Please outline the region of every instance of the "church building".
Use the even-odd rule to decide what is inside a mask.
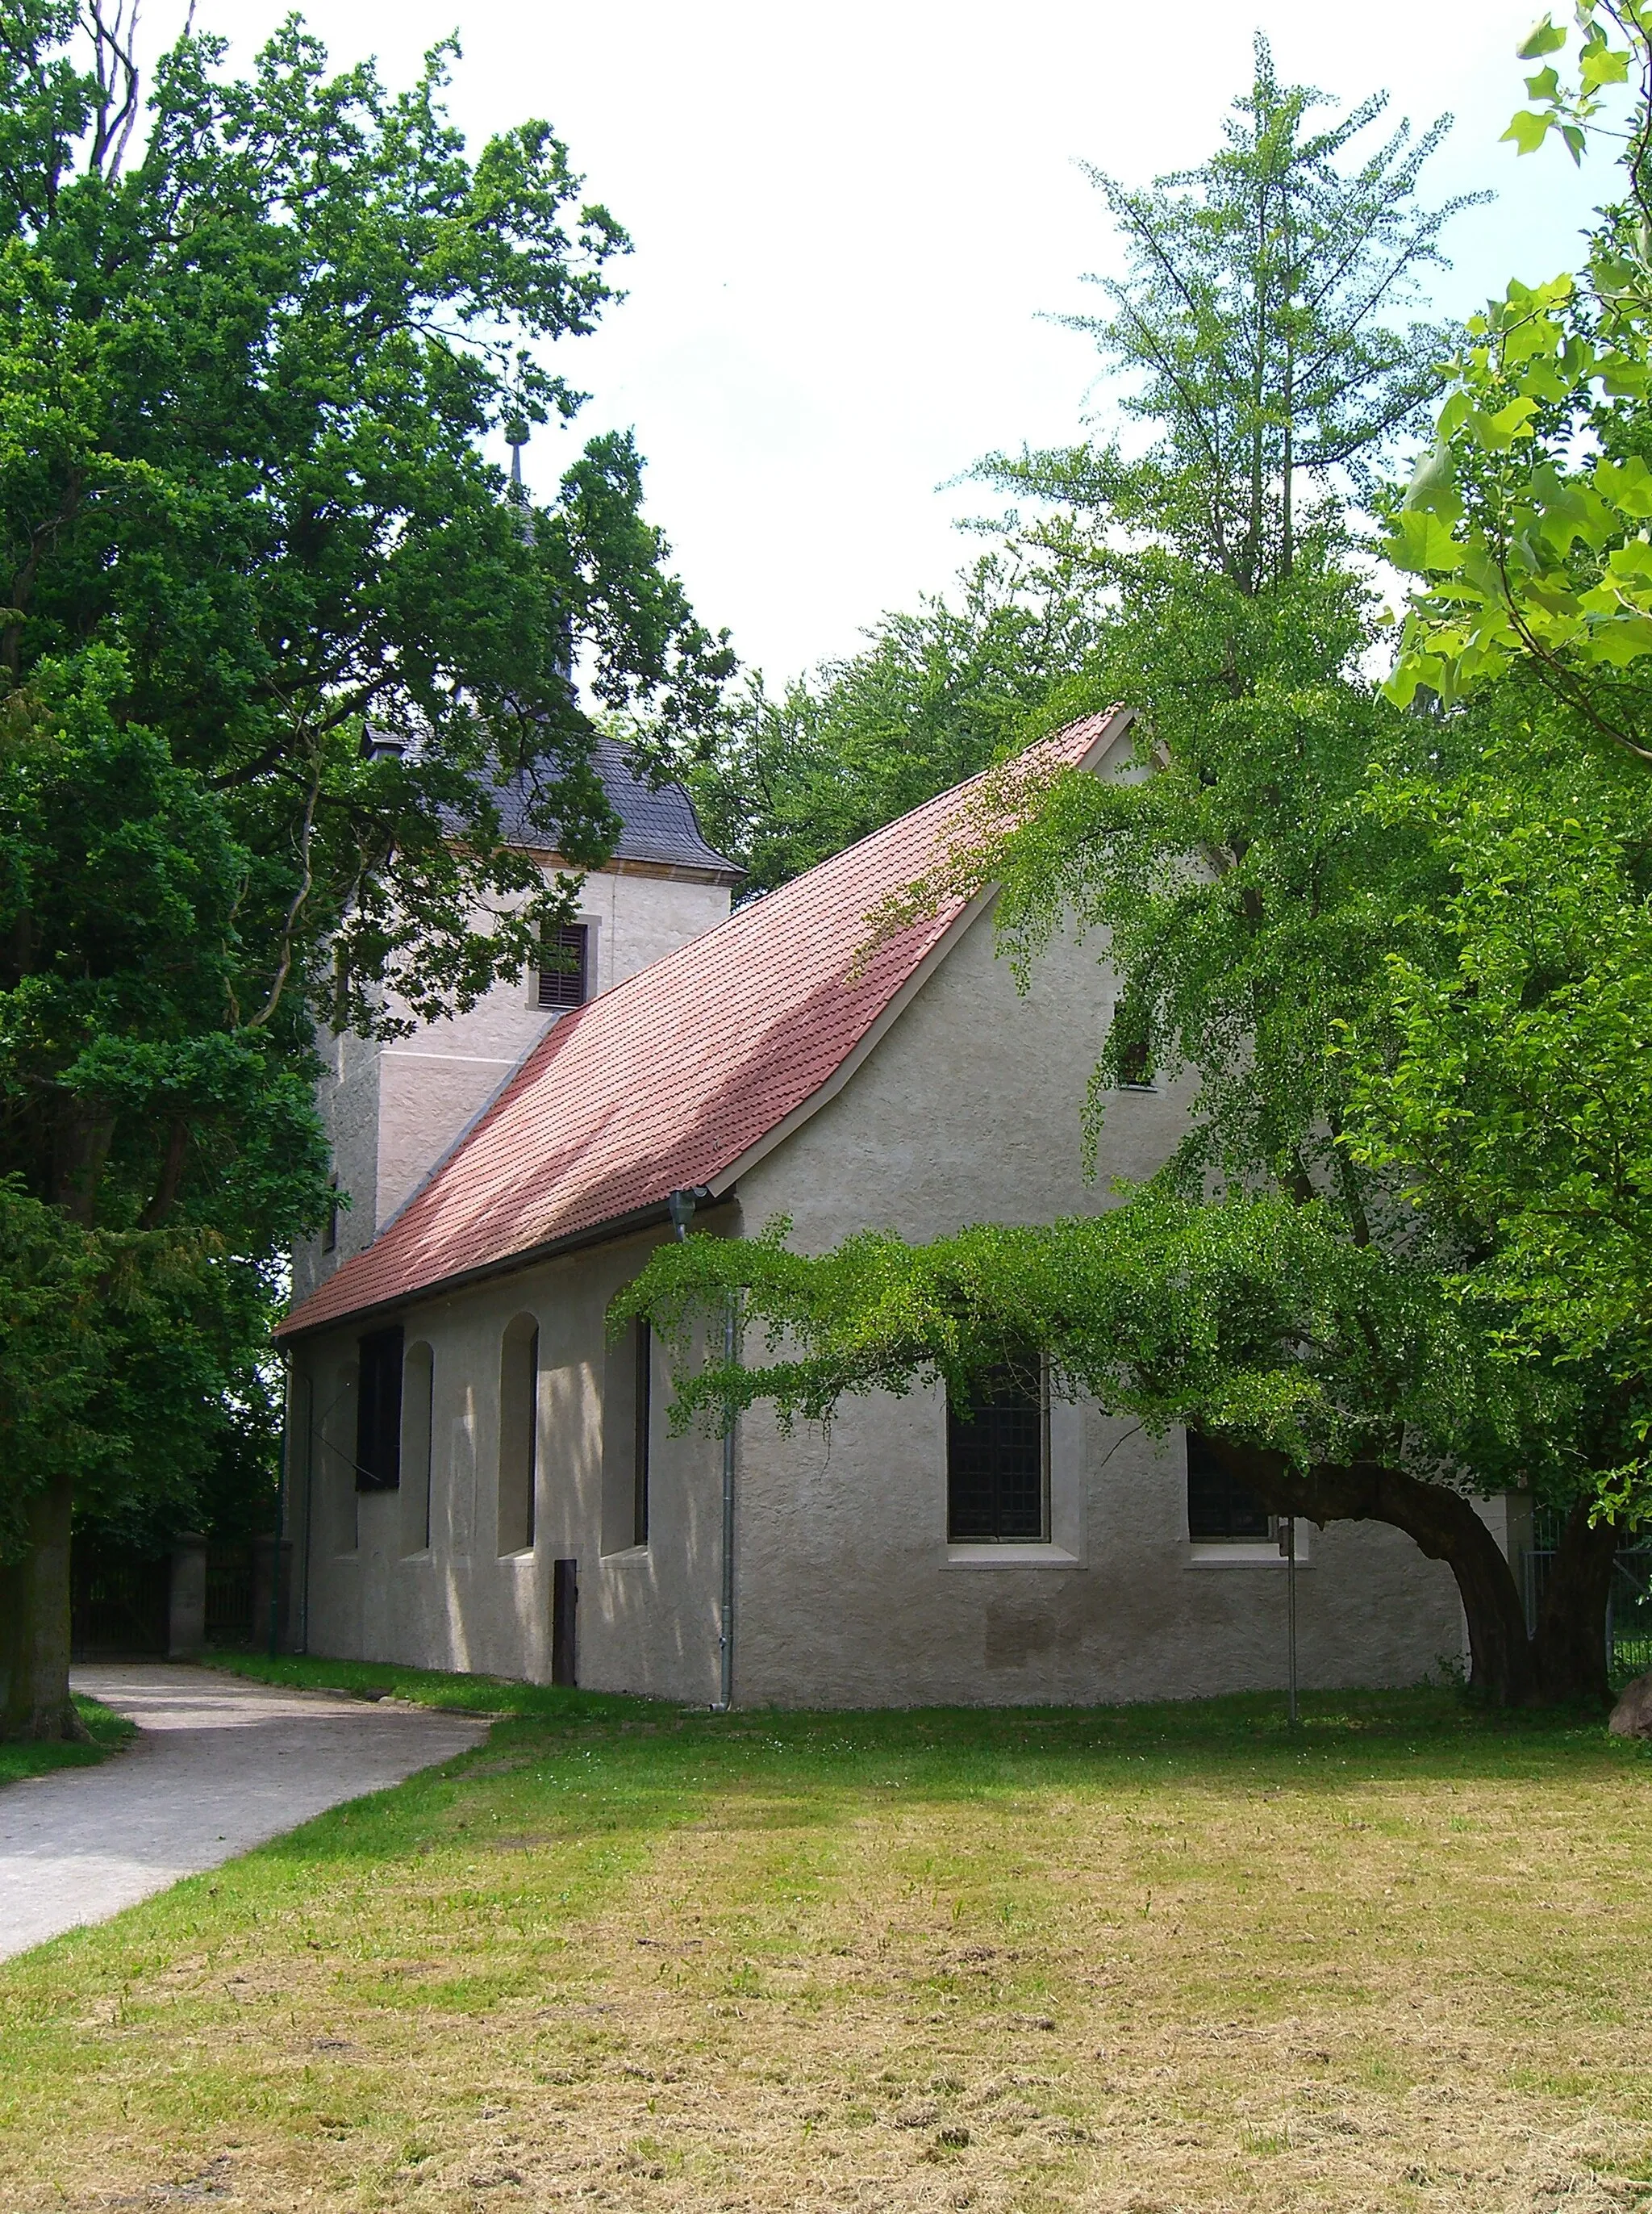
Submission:
[[[1024,994],[995,950],[991,890],[880,934],[872,919],[933,865],[975,792],[960,786],[782,888],[728,912],[736,872],[704,841],[685,794],[636,785],[616,749],[602,764],[625,831],[613,864],[587,878],[580,919],[554,966],[493,991],[472,1013],[385,1046],[340,1040],[323,1096],[348,1208],[296,1262],[288,1455],[293,1641],[315,1652],[631,1691],[688,1703],[824,1706],[1105,1702],[1202,1696],[1282,1685],[1287,1670],[1285,1567],[1274,1524],[1179,1431],[1161,1440],[1090,1405],[1008,1385],[961,1421],[937,1387],[846,1401],[829,1431],[784,1434],[760,1405],[726,1440],[669,1433],[670,1363],[644,1327],[610,1333],[608,1303],[692,1207],[694,1228],[737,1238],[783,1215],[800,1249],[820,1251],[869,1226],[924,1241],[978,1221],[1034,1222],[1116,1205],[1112,1180],[1150,1176],[1184,1128],[1189,1094],[1147,1072],[1109,1102],[1097,1177],[1084,1177],[1080,1114],[1116,994],[1100,942],[1060,941],[1035,963]],[[1301,1680],[1320,1685],[1409,1683],[1463,1654],[1463,1622],[1450,1573],[1388,1526],[1337,1523],[1299,1536],[1295,1577]],[[1088,718],[1043,744],[1047,759],[1107,776],[1133,774],[1127,713]]]

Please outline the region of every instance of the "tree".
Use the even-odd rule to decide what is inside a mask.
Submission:
[[[39,1735],[67,1728],[65,1538],[75,1496],[198,1473],[225,1419],[223,1386],[274,1256],[325,1207],[324,1160],[309,1096],[313,1024],[387,1029],[390,989],[418,1017],[464,1003],[530,959],[543,924],[572,897],[503,842],[496,790],[512,778],[571,865],[600,859],[613,832],[573,672],[657,749],[708,715],[733,663],[695,621],[641,506],[640,462],[628,437],[591,440],[536,507],[482,453],[485,436],[572,418],[580,401],[546,350],[594,327],[625,234],[580,188],[548,125],[527,123],[468,156],[441,106],[451,46],[436,48],[415,86],[392,96],[366,65],[337,75],[295,18],[239,82],[223,75],[222,43],[187,34],[157,65],[144,132],[127,21],[60,0],[21,0],[0,48],[0,1173],[25,1216],[9,1292],[26,1313],[79,1314],[91,1284],[101,1315],[77,1422],[38,1433],[0,1469],[7,1632],[0,1654],[0,1731]],[[14,1398],[31,1392],[39,1323],[5,1339]],[[148,1359],[163,1312],[179,1352],[171,1367]],[[80,1389],[72,1364],[52,1371],[64,1404]]]
[[[1652,264],[1649,264],[1652,55],[1641,9],[1583,2],[1576,83],[1564,85],[1552,62],[1527,81],[1533,102],[1506,134],[1527,153],[1556,130],[1576,159],[1605,124],[1612,85],[1626,85],[1623,202],[1604,211],[1581,274],[1510,290],[1470,327],[1434,442],[1393,517],[1390,553],[1417,576],[1389,695],[1419,710],[1463,766],[1459,776],[1424,787],[1399,777],[1378,788],[1379,821],[1423,823],[1449,872],[1448,890],[1406,953],[1392,959],[1367,1026],[1349,1043],[1362,1071],[1350,1134],[1363,1160],[1459,1213],[1472,1244],[1495,1257],[1479,1277],[1503,1306],[1508,1345],[1600,1377],[1623,1434],[1600,1492],[1610,1523],[1645,1514],[1652,1165],[1645,1155],[1644,1008],[1652,992],[1647,875],[1652,599],[1646,531],[1652,515]],[[1521,50],[1533,59],[1560,54],[1568,36],[1545,18]]]
[[[1564,86],[1551,62],[1526,82],[1535,106],[1517,114],[1506,136],[1529,154],[1556,130],[1577,161],[1603,122],[1607,87],[1627,83],[1633,90],[1622,162],[1627,199],[1604,211],[1582,272],[1532,285],[1517,281],[1468,325],[1469,343],[1442,366],[1450,385],[1431,451],[1423,458],[1393,520],[1387,550],[1397,566],[1426,580],[1413,594],[1389,691],[1403,706],[1423,687],[1448,702],[1522,663],[1598,737],[1652,760],[1644,657],[1652,651],[1652,563],[1644,536],[1652,510],[1652,45],[1639,0],[1578,0],[1578,80]],[[1546,15],[1520,50],[1534,60],[1560,52],[1568,37]]]
[[[1382,144],[1349,160],[1349,150],[1383,114],[1387,95],[1372,96],[1318,131],[1308,121],[1326,95],[1279,83],[1267,40],[1257,35],[1253,85],[1234,106],[1221,148],[1206,163],[1138,192],[1091,168],[1127,251],[1127,274],[1101,282],[1112,312],[1065,320],[1088,333],[1125,388],[1114,397],[1123,416],[1153,427],[1145,452],[1131,454],[1119,437],[1057,452],[989,458],[980,474],[1057,511],[1029,535],[1066,572],[1123,592],[1137,544],[1162,548],[1248,598],[1290,576],[1302,535],[1320,504],[1371,488],[1385,457],[1438,392],[1440,330],[1394,318],[1417,293],[1420,272],[1444,261],[1439,238],[1450,218],[1480,196],[1459,197],[1431,210],[1417,201],[1417,175],[1449,123],[1445,117],[1416,139],[1404,121]]]
[[[661,1255],[632,1295],[670,1324],[685,1301],[741,1290],[775,1330],[796,1335],[796,1359],[686,1381],[685,1406],[769,1392],[789,1411],[825,1412],[837,1392],[942,1373],[954,1388],[1015,1342],[1043,1346],[1068,1380],[1116,1410],[1197,1424],[1274,1512],[1388,1520],[1453,1567],[1467,1613],[1477,1686],[1505,1702],[1604,1692],[1600,1630],[1613,1538],[1590,1514],[1625,1448],[1625,1415],[1598,1373],[1503,1353],[1507,1314],[1490,1291],[1466,1305],[1460,1280],[1481,1262],[1454,1195],[1413,1192],[1348,1142],[1359,1079],[1341,1043],[1387,990],[1386,957],[1423,940],[1452,874],[1423,816],[1375,816],[1373,774],[1442,790],[1463,767],[1460,732],[1398,713],[1361,675],[1375,613],[1338,511],[1338,472],[1369,472],[1427,397],[1429,358],[1378,312],[1416,259],[1436,253],[1437,223],[1407,212],[1415,172],[1388,152],[1338,186],[1339,128],[1297,152],[1306,95],[1281,93],[1265,66],[1222,157],[1139,197],[1111,188],[1135,243],[1132,274],[1098,334],[1111,354],[1147,371],[1138,406],[1160,434],[1137,460],[1112,445],[992,465],[999,481],[1061,501],[1017,539],[1061,581],[1088,574],[1109,610],[1089,682],[1147,707],[1138,780],[1115,785],[1070,772],[1037,789],[1007,768],[980,823],[910,904],[997,884],[1000,941],[1022,963],[1068,919],[1102,933],[1122,991],[1091,1100],[1093,1132],[1128,1056],[1197,1071],[1201,1089],[1186,1140],[1152,1186],[1100,1220],[965,1236],[914,1251],[874,1238],[811,1262],[768,1245]],[[1568,1509],[1562,1563],[1533,1642],[1514,1576],[1472,1501],[1522,1477]],[[1314,364],[1323,401],[1307,415],[1302,364]],[[1312,467],[1319,489],[1304,507],[1290,478]]]
[[[1051,698],[1065,699],[1094,643],[1095,622],[1082,600],[1067,592],[1030,590],[1021,565],[998,553],[982,557],[960,575],[955,604],[937,596],[912,613],[887,614],[872,630],[865,650],[789,684],[777,700],[755,678],[724,727],[683,770],[708,835],[747,870],[747,890],[761,891],[791,878],[1014,749],[1049,718]]]

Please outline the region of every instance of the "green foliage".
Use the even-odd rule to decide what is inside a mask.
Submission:
[[[1354,1079],[1348,1127],[1350,1150],[1375,1170],[1404,1175],[1407,1196],[1450,1224],[1465,1257],[1464,1295],[1495,1301],[1506,1342],[1522,1354],[1546,1353],[1612,1381],[1626,1422],[1644,1439],[1652,1322],[1645,1290],[1652,1235],[1646,1012],[1652,959],[1647,856],[1652,852],[1652,800],[1643,769],[1619,752],[1587,749],[1530,680],[1490,691],[1467,725],[1482,754],[1472,773],[1432,785],[1391,773],[1375,781],[1372,806],[1377,835],[1426,838],[1448,875],[1442,898],[1412,914],[1405,945],[1391,947],[1366,1017],[1348,1033],[1345,1056]]]
[[[957,606],[940,597],[924,602],[916,614],[885,615],[863,652],[794,682],[776,700],[755,680],[716,739],[683,772],[709,837],[747,868],[748,891],[770,890],[1002,757],[1076,709],[1074,681],[1094,641],[1095,621],[1074,594],[1030,590],[1019,564],[996,554],[981,559],[960,577]]]
[[[917,1249],[887,1233],[866,1232],[818,1258],[789,1251],[783,1220],[753,1240],[698,1237],[659,1248],[613,1307],[616,1320],[646,1312],[680,1350],[674,1424],[719,1426],[728,1405],[772,1400],[783,1422],[826,1420],[841,1397],[940,1378],[964,1405],[983,1372],[1029,1346],[1044,1351],[1058,1394],[1093,1398],[1106,1413],[1138,1415],[1155,1432],[1189,1421],[1309,1464],[1391,1459],[1404,1435],[1413,1455],[1490,1488],[1531,1459],[1539,1404],[1526,1376],[1496,1361],[1434,1270],[1350,1240],[1330,1208],[1275,1197],[1212,1205],[1149,1190],[1102,1214],[1038,1226],[978,1226]],[[725,1364],[716,1340],[693,1367],[698,1318],[739,1295],[748,1345],[764,1333],[771,1358]]]
[[[573,896],[503,841],[504,785],[575,866],[601,857],[613,832],[572,669],[656,751],[709,717],[732,660],[696,622],[642,507],[640,458],[625,436],[591,439],[539,505],[515,492],[482,448],[503,425],[565,424],[581,404],[552,352],[595,326],[625,234],[582,190],[549,125],[528,121],[468,155],[442,108],[451,43],[399,94],[363,66],[337,73],[295,17],[236,80],[218,40],[186,33],[155,68],[143,134],[131,50],[98,8],[21,0],[0,44],[0,1177],[5,1210],[0,1397],[11,1416],[0,1478],[0,1550],[30,1491],[71,1479],[83,1509],[126,1529],[190,1511],[201,1483],[264,1483],[271,1379],[261,1366],[280,1253],[326,1206],[326,1164],[310,1093],[314,1024],[391,1031],[474,998],[532,957],[542,923]]]
[[[1255,80],[1225,126],[1223,146],[1205,163],[1137,192],[1091,168],[1128,251],[1128,274],[1103,283],[1112,312],[1070,321],[1092,335],[1113,371],[1128,381],[1116,405],[1155,433],[1143,454],[1116,441],[984,463],[982,474],[1005,489],[1055,506],[1058,518],[1033,535],[1063,566],[1109,585],[1129,575],[1129,547],[1145,535],[1248,596],[1290,572],[1301,529],[1304,486],[1310,504],[1361,485],[1437,389],[1438,332],[1393,320],[1416,292],[1418,271],[1441,260],[1440,233],[1466,199],[1427,211],[1415,199],[1418,172],[1443,133],[1443,121],[1414,140],[1404,122],[1379,146],[1344,159],[1387,105],[1375,95],[1317,131],[1308,122],[1326,95],[1278,83],[1266,40],[1257,36]]]
[[[1646,657],[1652,651],[1652,557],[1646,542],[1652,504],[1648,402],[1652,392],[1652,46],[1639,0],[1579,0],[1577,78],[1566,85],[1552,64],[1527,81],[1535,107],[1519,114],[1506,136],[1527,154],[1557,130],[1576,160],[1602,130],[1608,88],[1627,84],[1632,97],[1622,162],[1628,199],[1602,213],[1582,272],[1533,285],[1517,281],[1468,325],[1467,343],[1443,367],[1451,388],[1435,437],[1391,523],[1385,550],[1396,566],[1416,578],[1389,694],[1405,706],[1423,688],[1448,702],[1524,664],[1595,732],[1649,759]],[[1569,36],[1546,16],[1520,51],[1531,59],[1561,52]]]

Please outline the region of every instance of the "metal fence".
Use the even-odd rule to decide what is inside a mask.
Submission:
[[[147,1558],[77,1536],[71,1551],[71,1654],[76,1660],[125,1659],[164,1656],[168,1651],[170,1562],[167,1554]]]
[[[253,1644],[253,1548],[248,1544],[209,1544],[206,1551],[205,1640],[210,1648],[247,1648]]]
[[[1618,1551],[1614,1560],[1605,1626],[1607,1667],[1613,1685],[1619,1685],[1652,1667],[1652,1538],[1643,1538]],[[1528,1631],[1534,1630],[1542,1595],[1559,1543],[1562,1519],[1555,1510],[1539,1508],[1533,1512],[1532,1542],[1521,1551],[1522,1588]]]

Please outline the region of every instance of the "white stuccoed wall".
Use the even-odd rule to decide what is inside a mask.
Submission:
[[[1053,1544],[1033,1558],[947,1545],[944,1410],[934,1391],[846,1402],[830,1434],[783,1436],[761,1412],[744,1422],[739,1440],[737,1699],[804,1704],[1111,1700],[1192,1696],[1281,1685],[1285,1671],[1283,1571],[1276,1554],[1194,1548],[1186,1539],[1185,1448],[1080,1406],[1052,1410]],[[620,1240],[410,1306],[404,1323],[434,1348],[436,1443],[430,1550],[406,1557],[396,1495],[355,1498],[346,1459],[314,1424],[294,1446],[300,1563],[308,1556],[312,1648],[543,1679],[549,1673],[551,1563],[560,1555],[580,1561],[580,1680],[589,1685],[704,1701],[716,1686],[720,1447],[713,1439],[668,1440],[664,1375],[656,1395],[650,1544],[606,1558],[601,1554],[601,1391],[605,1306],[655,1240]],[[870,1224],[924,1239],[977,1220],[1034,1221],[1113,1205],[1108,1179],[1150,1174],[1175,1141],[1186,1103],[1174,1090],[1113,1100],[1096,1182],[1083,1180],[1078,1110],[1110,1012],[1111,983],[1092,946],[1053,948],[1021,998],[983,919],[964,936],[843,1091],[742,1180],[739,1202],[705,1224],[731,1232],[786,1213],[805,1249],[820,1250]],[[1308,1685],[1405,1682],[1461,1652],[1461,1618],[1451,1576],[1395,1532],[1357,1524],[1305,1534],[1299,1594],[1302,1680]],[[497,1557],[498,1360],[505,1328],[526,1312],[541,1328],[538,1516],[532,1554]],[[297,1404],[313,1375],[317,1404],[349,1370],[356,1335],[347,1328],[299,1345]],[[304,1544],[302,1493],[310,1495],[315,1543]]]

